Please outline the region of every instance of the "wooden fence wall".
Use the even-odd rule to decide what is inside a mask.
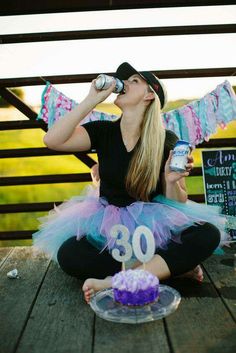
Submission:
[[[236,24],[224,24],[220,25],[215,25],[163,27],[129,28],[80,31],[59,32],[0,35],[1,44],[7,44],[29,42],[52,41],[78,39],[113,38],[118,37],[133,37],[152,36],[205,34],[216,33],[236,33]],[[37,114],[13,93],[9,88],[29,86],[42,85],[42,80],[38,77],[24,77],[20,78],[12,78],[0,79],[0,95],[8,102],[24,114],[29,120],[0,122],[0,130],[41,129],[47,132],[47,127],[45,123],[41,121],[36,121]],[[1,177],[0,186],[36,184],[65,183],[91,181],[90,173],[78,174],[41,175]],[[216,68],[171,70],[164,70],[156,72],[161,79],[176,78],[209,77],[230,76],[236,72],[236,67],[220,68]],[[17,11],[11,6],[12,2],[6,2],[1,11],[1,15],[22,14],[23,9],[27,13],[59,12],[63,10],[63,6],[59,7],[61,3],[65,4],[70,2],[60,1],[48,1],[47,4],[55,4],[49,9],[45,9],[43,6],[38,8],[35,3],[26,1],[21,9]],[[41,148],[32,148],[0,150],[0,158],[16,158],[38,156],[47,156],[71,154],[51,150],[45,147]],[[53,202],[39,202],[35,203],[0,204],[0,213],[32,212],[41,211],[47,211],[53,208]],[[85,74],[52,76],[44,76],[44,79],[49,81],[53,84],[89,82],[99,74],[98,72]],[[0,240],[13,239],[30,239],[32,235],[36,230],[23,230],[17,229],[13,231],[4,231],[0,232]],[[236,145],[236,138],[229,138],[227,139],[213,139],[206,143],[197,146],[197,148],[212,148],[231,147]],[[175,1],[166,1],[166,7],[171,6],[181,6],[208,5],[227,4],[232,2],[220,1]],[[129,2],[119,1],[123,8],[148,7],[165,7],[164,1],[156,2],[146,1],[140,5],[140,1],[133,2],[133,6],[129,7]],[[90,167],[96,162],[88,156],[88,153],[75,153],[74,155],[89,167]],[[204,195],[199,194],[195,195],[191,195],[190,199],[199,202],[204,202]],[[192,177],[202,175],[202,168],[193,168]],[[96,1],[91,6],[90,10],[100,10]],[[119,2],[111,1],[114,5],[108,9],[115,9]],[[77,11],[80,9],[74,7],[72,2],[71,11]],[[81,6],[80,10],[83,10],[84,2],[80,2]],[[106,73],[111,75],[115,73],[110,72]],[[58,204],[63,200],[55,202]]]

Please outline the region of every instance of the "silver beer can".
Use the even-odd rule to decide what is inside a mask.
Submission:
[[[192,148],[189,142],[182,140],[178,140],[174,148],[172,157],[170,163],[170,169],[173,171],[179,172],[181,173],[186,171],[186,165],[188,161],[188,155],[190,151],[191,153]]]
[[[96,79],[95,83],[95,87],[99,90],[102,90],[106,89],[110,87],[113,81],[114,77],[108,75],[102,74],[100,74]],[[124,84],[122,80],[120,80],[117,78],[115,78],[116,83],[115,87],[113,91],[114,93],[118,93],[122,92],[124,88]]]

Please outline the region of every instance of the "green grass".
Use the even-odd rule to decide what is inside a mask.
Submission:
[[[86,173],[91,170],[73,155],[67,155],[65,156],[33,157],[21,158],[8,158],[1,160],[1,176],[16,176],[39,175],[54,174],[77,173]],[[57,183],[53,184],[47,184],[12,186],[2,187],[0,190],[0,204],[42,202],[49,202],[62,200],[66,200],[75,195],[79,195],[82,190],[88,183]],[[0,131],[1,149],[36,147],[44,147],[43,140],[44,132],[39,129],[28,129],[24,130],[20,130]],[[5,214],[1,215],[0,231],[22,230],[37,229],[38,223],[37,218],[47,214],[47,212],[34,212],[30,213],[19,213]],[[190,177],[186,179],[187,190],[189,194],[199,194],[204,193],[202,177]],[[214,138],[227,138],[236,136],[236,121],[229,123],[227,130],[218,129],[217,133],[212,136]],[[30,245],[32,240],[20,240],[18,241],[0,241],[0,246]],[[200,150],[194,150],[193,155],[196,167],[201,165],[201,154]],[[101,110],[115,113],[119,113],[103,106],[102,105]],[[94,154],[89,155],[96,161],[98,157]]]

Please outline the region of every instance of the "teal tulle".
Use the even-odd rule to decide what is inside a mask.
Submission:
[[[226,215],[222,213],[222,208],[219,206],[215,206],[204,204],[197,203],[188,199],[186,203],[179,202],[175,200],[166,198],[164,195],[158,195],[151,201],[157,202],[177,208],[181,211],[185,213],[189,217],[194,218],[207,222],[214,224],[221,232],[221,245],[228,244],[230,241],[229,233],[230,229],[236,229],[236,217],[234,216]]]
[[[209,222],[218,227],[221,235],[220,247],[230,242],[230,237],[227,226],[227,216],[220,213],[221,211],[219,207],[205,205],[201,205],[189,200],[185,203],[183,203],[168,199],[164,195],[159,195],[150,202],[137,201],[125,207],[118,207],[111,204],[103,197],[99,197],[99,189],[89,185],[84,191],[83,195],[75,196],[59,205],[54,207],[46,216],[38,218],[40,222],[39,230],[32,235],[34,248],[45,252],[57,262],[57,252],[64,241],[75,235],[78,241],[85,236],[87,240],[101,251],[110,251],[117,246],[114,238],[110,235],[110,231],[113,225],[122,224],[128,228],[130,234],[129,241],[132,244],[132,235],[138,226],[144,225],[152,231],[154,237],[156,249],[160,248],[167,249],[169,240],[181,243],[181,232],[188,227]],[[232,217],[235,225],[236,217]],[[145,244],[141,244],[141,248],[145,248]]]

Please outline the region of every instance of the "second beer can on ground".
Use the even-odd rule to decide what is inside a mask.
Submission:
[[[173,153],[170,164],[170,169],[173,171],[179,172],[181,173],[186,171],[186,166],[188,159],[187,155],[191,152],[192,148],[189,142],[182,140],[178,140],[174,148]]]
[[[96,79],[95,85],[98,90],[102,90],[106,89],[110,87],[113,81],[114,77],[108,75],[102,74],[100,74]],[[116,85],[113,91],[114,93],[118,93],[122,92],[124,88],[124,84],[122,80],[120,80],[117,78],[115,78],[116,82]]]

